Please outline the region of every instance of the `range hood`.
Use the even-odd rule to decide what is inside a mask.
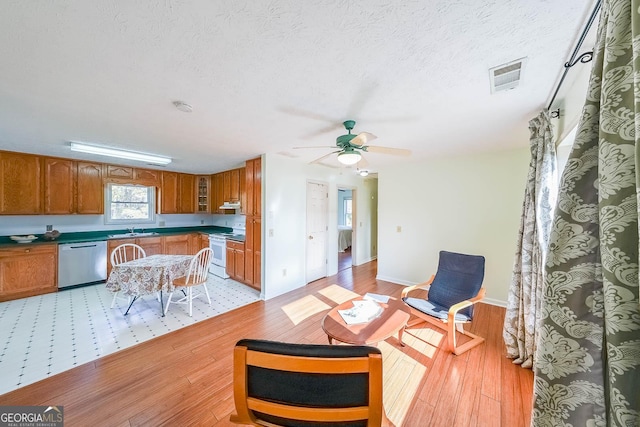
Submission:
[[[224,202],[222,206],[219,207],[219,209],[234,209],[232,210],[240,209],[240,203],[238,202]]]

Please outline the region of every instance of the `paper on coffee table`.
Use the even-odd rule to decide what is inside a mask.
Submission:
[[[342,310],[338,310],[338,312],[344,320],[346,324],[350,325],[357,324],[366,323],[376,318],[381,314],[383,309],[375,301],[369,300],[358,300],[353,302],[353,308]]]
[[[362,299],[375,301],[381,303],[388,303],[390,297],[387,295],[378,294],[372,293],[366,293]]]

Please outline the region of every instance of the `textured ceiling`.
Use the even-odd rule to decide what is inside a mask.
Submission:
[[[545,106],[595,2],[580,0],[475,0],[385,1],[377,0],[257,1],[235,0],[119,0],[1,0],[0,11],[0,149],[97,160],[68,151],[68,140],[78,140],[170,156],[175,159],[168,169],[204,174],[237,167],[245,160],[267,152],[295,156],[307,162],[331,151],[327,149],[292,150],[299,146],[331,146],[342,132],[341,122],[349,118],[357,121],[354,132],[367,131],[379,136],[374,145],[411,149],[410,159],[378,154],[367,155],[372,171],[390,162],[412,161],[464,151],[474,152],[522,147],[528,142],[528,121]],[[523,57],[529,58],[519,89],[490,95],[488,68]],[[193,105],[192,113],[180,112],[171,104],[178,99]]]

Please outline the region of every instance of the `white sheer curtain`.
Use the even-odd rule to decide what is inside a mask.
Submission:
[[[555,147],[548,111],[544,111],[529,122],[531,136],[530,141],[531,158],[524,198],[519,234],[503,332],[508,357],[524,367],[531,368],[533,363],[541,297],[544,275],[545,254],[549,239],[553,210],[555,205],[557,186],[557,165]]]

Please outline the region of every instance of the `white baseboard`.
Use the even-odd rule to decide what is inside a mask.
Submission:
[[[423,282],[411,282],[391,277],[376,275],[376,279],[406,286],[412,286]],[[506,308],[507,302],[499,299],[489,298],[485,297],[481,302],[492,305]]]
[[[377,256],[375,256],[368,259],[364,260],[361,262],[357,264],[353,264],[356,266],[359,266],[373,261],[377,259]]]
[[[505,308],[507,307],[507,303],[506,301],[490,298],[486,298],[486,297],[481,301],[484,303]]]
[[[377,275],[375,279],[403,285],[408,286],[412,286],[421,282],[411,282],[396,278]]]

